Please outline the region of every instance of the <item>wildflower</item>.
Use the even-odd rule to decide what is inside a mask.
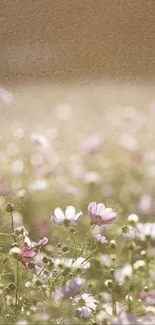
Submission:
[[[131,265],[130,264],[126,264],[122,267],[124,268],[118,269],[115,271],[115,278],[117,281],[118,282],[124,284],[125,280],[125,279],[130,278],[131,278],[133,271],[133,269]]]
[[[77,309],[77,314],[81,317],[87,319],[89,319],[91,316],[93,312],[95,312],[97,306],[97,302],[95,298],[90,294],[86,293],[83,294],[75,297],[74,301],[77,303],[78,303],[79,307]]]
[[[83,278],[82,278],[77,277],[70,280],[68,280],[64,286],[60,286],[56,288],[55,297],[56,300],[60,300],[61,298],[65,299],[69,299],[69,298],[74,296],[78,294],[80,291],[83,285],[85,284],[86,280]]]
[[[111,224],[115,222],[116,220],[116,214],[113,210],[112,208],[105,208],[105,205],[102,203],[96,204],[96,202],[91,202],[88,206],[89,219],[90,218],[92,224],[97,224],[95,225],[101,226],[105,224]]]
[[[73,270],[82,269],[84,270],[89,268],[90,267],[90,263],[87,261],[84,260],[86,259],[82,257],[78,257],[75,261],[71,258],[61,259],[57,258],[54,263],[54,264],[56,268],[60,266],[58,265],[62,265],[64,267],[69,267],[73,269]]]
[[[21,260],[24,265],[27,266],[27,264],[33,262],[34,258],[36,255],[36,253],[34,249],[33,248],[29,248],[27,244],[25,244],[20,247],[21,253]]]
[[[105,237],[105,236],[100,235],[102,234],[98,234],[96,235],[95,236],[95,237],[98,243],[107,244],[108,242],[106,238]]]
[[[75,213],[75,208],[72,206],[68,206],[65,211],[65,213],[63,212],[61,208],[57,207],[54,211],[54,216],[51,217],[55,224],[62,225],[66,225],[66,226],[70,224],[76,224],[76,223],[82,215],[82,212]]]
[[[101,148],[102,143],[101,139],[98,134],[94,134],[94,135],[88,137],[84,140],[83,147],[84,151],[89,154],[93,154],[98,152]]]

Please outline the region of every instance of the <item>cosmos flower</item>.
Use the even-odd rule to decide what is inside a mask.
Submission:
[[[57,207],[54,211],[54,216],[51,216],[51,218],[54,222],[55,224],[60,225],[66,225],[66,226],[70,224],[76,224],[78,220],[79,220],[82,215],[82,212],[75,213],[75,208],[72,206],[68,206],[65,211],[65,213],[63,212],[61,208]]]
[[[111,224],[115,222],[116,220],[116,214],[113,210],[112,208],[105,208],[105,205],[102,203],[96,204],[96,202],[91,202],[88,206],[88,211],[89,217],[91,221],[92,224],[97,224],[95,225],[101,226],[105,224]]]
[[[55,269],[56,268],[60,266],[58,265],[63,265],[63,266],[72,268],[73,270],[80,269],[86,270],[87,269],[90,267],[90,264],[87,260],[86,262],[84,257],[78,257],[75,261],[71,258],[67,258],[61,259],[57,258],[54,262]]]
[[[96,235],[95,236],[95,237],[97,241],[98,242],[103,244],[107,244],[108,242],[106,238],[105,237],[105,236],[100,235],[102,234],[98,234]]]
[[[132,268],[131,264],[125,264],[121,269],[117,269],[115,272],[115,278],[117,282],[123,284],[125,281],[125,279],[130,278],[131,278],[133,272],[133,268]]]
[[[78,294],[85,283],[86,281],[86,279],[77,277],[70,280],[68,280],[64,286],[60,286],[56,288],[55,296],[55,300],[57,301],[63,298],[64,299],[69,299],[69,298],[74,296]]]
[[[91,294],[85,293],[84,294],[76,296],[74,300],[78,305],[79,306],[76,311],[78,317],[78,315],[83,318],[88,319],[90,318],[93,312],[95,312],[97,305],[97,301]]]

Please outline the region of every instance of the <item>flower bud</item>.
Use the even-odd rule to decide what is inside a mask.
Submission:
[[[58,243],[57,246],[59,248],[61,248],[62,244],[60,243]]]
[[[148,286],[145,286],[144,289],[145,292],[148,292],[149,290]]]
[[[20,248],[16,247],[14,247],[10,249],[10,253],[15,259],[20,260],[21,260],[22,257]]]
[[[132,214],[128,216],[128,223],[129,221],[130,225],[135,226],[136,222],[137,224],[139,220],[139,218],[136,214]]]
[[[23,235],[24,231],[24,227],[18,227],[20,228],[16,228],[15,231],[14,231],[17,236],[22,235]]]
[[[75,229],[74,228],[70,228],[69,232],[70,230],[70,233],[75,233]]]
[[[29,262],[28,265],[29,270],[30,269],[34,269],[35,266],[33,262]]]
[[[131,228],[127,225],[123,225],[122,228],[122,232],[124,233],[128,233],[129,232]]]
[[[132,251],[136,249],[136,245],[135,242],[133,242],[128,245],[128,249]]]
[[[115,270],[114,269],[110,269],[109,272],[110,276],[113,277]]]
[[[110,248],[115,249],[116,247],[116,241],[115,240],[111,240],[109,244],[110,244]]]
[[[111,254],[111,258],[114,263],[116,260],[116,255],[115,254]]]
[[[67,246],[64,246],[62,249],[63,252],[67,252],[69,250]]]
[[[46,256],[43,257],[43,261],[46,265],[49,261],[49,258]]]
[[[11,212],[10,213],[14,211],[14,205],[10,203],[7,203],[6,208],[5,208],[7,212]]]
[[[14,290],[15,288],[15,284],[13,283],[9,283],[8,288],[10,291]]]
[[[42,282],[40,280],[36,280],[35,285],[39,287],[40,286],[42,286]]]
[[[140,252],[141,256],[145,257],[146,256],[146,252],[147,251],[143,250]]]
[[[113,281],[111,279],[107,279],[104,283],[106,287],[110,289],[111,288],[113,287]]]
[[[130,303],[132,303],[133,299],[132,296],[128,295],[125,297],[125,300]]]

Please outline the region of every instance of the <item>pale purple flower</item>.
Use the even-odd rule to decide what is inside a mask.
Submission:
[[[72,206],[68,206],[65,211],[65,213],[63,212],[61,208],[57,207],[54,211],[54,215],[50,217],[54,222],[55,224],[62,225],[76,224],[78,220],[79,220],[82,215],[82,212],[75,213],[75,208]]]
[[[103,244],[107,244],[108,242],[106,238],[105,237],[105,236],[100,235],[102,234],[99,234],[95,235],[95,237],[98,243],[99,242]]]
[[[77,315],[78,315],[83,318],[88,319],[90,318],[93,312],[95,312],[97,305],[97,301],[91,294],[85,293],[84,294],[76,296],[74,300],[79,306],[77,309]]]
[[[86,281],[86,279],[77,277],[70,280],[68,280],[64,286],[60,286],[56,288],[55,297],[55,298],[58,302],[60,299],[69,299],[69,298],[74,296],[78,294],[85,283]]]
[[[89,217],[91,221],[92,224],[97,224],[95,225],[101,226],[105,224],[111,224],[115,222],[116,220],[116,214],[113,210],[112,208],[105,208],[105,205],[102,203],[96,204],[96,202],[91,202],[88,206],[88,211]]]
[[[128,279],[132,277],[133,269],[131,265],[132,264],[126,264],[120,269],[118,269],[116,270],[114,276],[115,274],[115,278],[118,283],[124,284],[125,281],[128,277]]]

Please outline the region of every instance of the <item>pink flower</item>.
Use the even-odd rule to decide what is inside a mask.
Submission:
[[[96,202],[91,202],[88,206],[88,211],[89,217],[91,221],[92,224],[97,224],[95,225],[101,226],[105,224],[111,224],[115,222],[116,220],[116,214],[113,210],[112,208],[105,208],[105,205],[102,203],[96,204]]]
[[[36,253],[34,249],[35,248],[28,248],[30,247],[26,244],[25,244],[20,247],[21,253],[21,260],[23,264],[27,267],[27,264],[31,262],[33,262],[34,259],[36,255]]]

